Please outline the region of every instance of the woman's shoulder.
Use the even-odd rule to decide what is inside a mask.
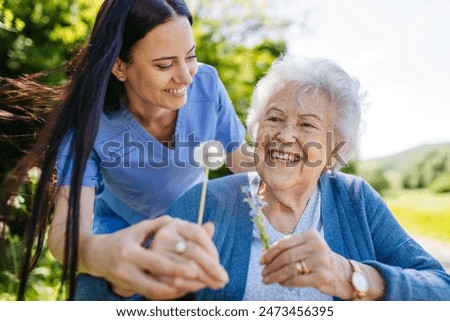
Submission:
[[[120,110],[114,110],[108,113],[102,112],[100,119],[98,132],[96,138],[96,144],[103,143],[106,141],[122,139],[125,129],[129,128],[134,126],[131,114],[127,111],[126,107],[122,106]]]
[[[337,183],[344,184],[345,186],[352,187],[363,184],[365,182],[363,178],[359,176],[353,174],[349,174],[338,171],[330,171],[332,172],[327,172],[323,174],[327,176],[328,176],[331,181],[335,181]]]
[[[198,70],[196,76],[207,77],[217,78],[218,77],[218,73],[215,67],[212,67],[214,66],[199,62],[198,65]]]
[[[238,174],[234,174],[210,180],[209,186],[214,192],[214,190],[218,190],[220,191],[224,189],[233,189],[233,190],[239,187],[239,192],[240,190],[240,186],[248,185],[249,179],[249,174],[247,173],[240,173]]]
[[[343,219],[353,222],[350,225],[357,226],[363,222],[368,221],[367,226],[375,224],[379,222],[380,218],[385,218],[387,214],[392,216],[384,201],[378,192],[373,188],[362,178],[354,175],[338,172],[324,173],[321,178],[320,184],[322,195],[322,201],[329,210],[340,214]],[[348,215],[350,213],[353,215]]]
[[[199,100],[201,101],[210,100],[214,101],[218,97],[219,87],[219,77],[216,69],[212,66],[203,63],[199,63],[198,70],[194,77],[191,85],[190,86],[190,95],[188,95],[191,101]]]

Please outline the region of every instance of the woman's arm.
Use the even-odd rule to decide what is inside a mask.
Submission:
[[[148,298],[157,300],[177,298],[189,292],[193,292],[205,287],[220,288],[227,282],[228,276],[219,263],[217,252],[211,240],[211,233],[200,226],[165,216],[151,220],[147,220],[111,234],[97,235],[92,234],[91,229],[95,192],[94,188],[83,187],[81,192],[79,270],[98,277],[104,278],[109,281],[121,296],[128,296],[138,292]],[[54,256],[62,263],[64,256],[65,230],[67,218],[69,187],[62,187],[59,191],[56,199],[54,219],[49,232],[49,247]],[[185,240],[189,248],[183,256],[168,250],[181,240]],[[150,249],[142,246],[150,237],[154,237]]]
[[[367,184],[367,183],[363,183],[356,188],[349,190],[344,188],[341,199],[353,191],[358,191],[366,210],[359,218],[358,222],[367,222],[370,231],[365,242],[374,247],[374,256],[361,260],[360,265],[362,269],[369,278],[370,287],[365,299],[400,300],[450,300],[450,275],[445,272],[439,262],[423,250],[403,229],[395,219],[380,196]],[[269,250],[264,253],[262,262],[266,265],[264,272],[264,282],[295,286],[312,286],[324,293],[345,299],[354,298],[355,292],[350,283],[351,267],[347,260],[339,254],[333,252],[322,238],[315,232],[310,231],[287,237],[274,244]],[[300,260],[304,261],[311,273],[304,275],[297,273],[296,265]],[[357,215],[353,211],[347,215]]]
[[[361,188],[364,195],[367,219],[369,223],[371,237],[375,251],[376,259],[368,259],[361,261],[366,266],[371,266],[381,275],[385,283],[386,288],[383,300],[450,300],[450,275],[446,273],[438,261],[429,254],[407,234],[397,221],[382,199],[369,184],[363,182]]]
[[[56,196],[54,216],[49,230],[48,241],[49,248],[54,257],[60,262],[63,262],[64,258],[64,249],[67,217],[68,213],[68,200],[70,189],[67,185],[60,187]],[[80,241],[80,253],[84,253],[83,246],[85,243],[92,235],[91,231],[95,196],[95,187],[81,187],[80,208],[80,233],[79,237]],[[83,256],[80,254],[78,271],[89,273],[93,275],[100,275],[87,267]]]

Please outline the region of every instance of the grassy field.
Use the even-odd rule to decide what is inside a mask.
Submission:
[[[450,243],[450,194],[435,195],[426,190],[403,190],[389,193],[384,198],[394,215],[404,228],[411,234],[418,234]]]

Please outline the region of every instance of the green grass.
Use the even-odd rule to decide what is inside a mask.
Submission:
[[[402,226],[411,234],[419,234],[450,243],[450,194],[445,194],[437,195],[425,190],[397,190],[384,197],[388,206]]]

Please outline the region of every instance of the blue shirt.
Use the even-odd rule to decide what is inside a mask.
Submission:
[[[93,150],[88,160],[82,182],[83,186],[96,187],[97,193],[95,204],[93,228],[94,232],[99,234],[112,232],[145,219],[156,217],[164,213],[174,200],[203,179],[203,170],[193,161],[192,152],[194,147],[203,141],[216,140],[222,143],[227,153],[232,151],[244,142],[244,129],[235,112],[225,89],[213,67],[200,63],[198,70],[187,92],[188,98],[186,105],[179,109],[174,137],[175,147],[171,149],[162,144],[151,135],[139,124],[126,107],[110,114],[103,114],[100,121],[99,130],[95,140]],[[68,135],[61,146],[57,160],[57,186],[70,185],[73,160],[70,151],[71,135]]]

